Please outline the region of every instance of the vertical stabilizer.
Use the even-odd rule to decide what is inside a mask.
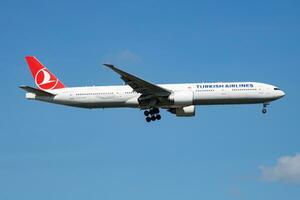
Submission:
[[[65,87],[62,82],[41,63],[38,59],[33,56],[26,56],[25,58],[26,60],[33,77],[38,88],[42,90],[49,90],[65,88]]]

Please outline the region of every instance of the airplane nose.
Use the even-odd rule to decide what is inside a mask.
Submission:
[[[281,91],[280,92],[279,97],[281,98],[285,96],[285,92]]]

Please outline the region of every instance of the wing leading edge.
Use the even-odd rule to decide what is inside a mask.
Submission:
[[[142,94],[147,95],[153,95],[159,97],[168,97],[171,93],[171,91],[167,89],[151,83],[135,76],[119,69],[113,65],[109,64],[104,64],[104,65],[120,75],[122,80],[128,85],[135,91]]]

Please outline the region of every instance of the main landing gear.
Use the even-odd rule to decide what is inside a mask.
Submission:
[[[159,120],[161,120],[160,110],[157,108],[152,108],[149,110],[144,111],[144,115],[146,116],[146,121],[149,122]]]
[[[263,106],[262,113],[265,114],[267,113],[267,105],[268,107],[269,103],[264,103]]]

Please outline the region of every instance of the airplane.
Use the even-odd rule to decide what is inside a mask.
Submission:
[[[20,86],[20,88],[26,91],[26,98],[30,100],[35,100],[68,106],[91,109],[98,108],[137,108],[144,111],[144,115],[147,122],[161,120],[160,109],[164,109],[179,117],[193,117],[196,113],[196,106],[201,105],[217,105],[240,104],[263,104],[262,114],[267,114],[267,107],[271,102],[279,99],[285,96],[285,93],[277,87],[269,84],[254,82],[227,82],[205,83],[177,84],[154,84],[122,70],[111,64],[103,64],[108,68],[120,75],[125,84],[117,86],[102,86],[80,87],[67,87],[34,56],[26,56],[25,58],[36,84],[37,88],[26,86]]]

